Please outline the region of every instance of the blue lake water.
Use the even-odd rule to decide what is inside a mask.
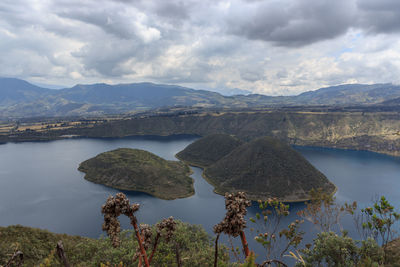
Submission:
[[[18,224],[46,229],[54,232],[97,237],[101,235],[102,216],[99,209],[110,194],[114,194],[119,191],[100,185],[94,184],[83,179],[84,174],[77,170],[79,163],[100,153],[121,147],[138,148],[147,150],[169,160],[176,160],[174,156],[197,138],[189,136],[174,136],[170,137],[136,137],[117,139],[71,139],[47,142],[8,143],[0,146],[0,226]],[[338,186],[337,199],[340,203],[356,201],[362,206],[368,205],[377,196],[385,195],[395,206],[400,207],[400,159],[369,152],[301,147],[296,147],[310,162]],[[192,168],[196,194],[192,197],[170,201],[157,199],[145,193],[125,192],[132,201],[142,204],[138,216],[139,222],[152,224],[166,217],[172,216],[186,222],[203,225],[208,232],[212,234],[212,227],[222,219],[225,213],[223,196],[213,194],[212,187],[201,176],[202,169]],[[291,204],[292,215],[283,222],[288,223],[296,217],[295,212],[305,207],[303,203]],[[262,248],[252,240],[255,234],[247,231],[251,245],[258,253],[262,255]],[[308,222],[302,227],[308,231],[307,240],[311,240],[315,227]],[[353,233],[353,226],[349,220],[345,221],[343,227]],[[249,217],[253,217],[258,210],[255,205],[248,210]],[[123,218],[122,223],[123,228],[129,228],[127,220]],[[248,226],[254,227],[249,221]]]

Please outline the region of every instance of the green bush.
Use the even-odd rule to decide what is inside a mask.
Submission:
[[[55,253],[55,248],[58,241],[62,239],[68,260],[72,266],[100,266],[104,264],[111,266],[117,265],[121,263],[126,266],[132,266],[132,260],[137,247],[137,240],[133,238],[134,230],[123,231],[120,235],[121,245],[117,248],[112,247],[109,237],[102,237],[98,239],[84,238],[84,237],[56,234],[43,230],[20,226],[11,226],[7,227],[0,227],[0,266],[5,265],[16,248],[24,253],[24,266],[63,266],[59,261]],[[179,245],[182,263],[183,266],[213,266],[214,258],[214,249],[212,241],[210,237],[201,226],[193,225],[178,221],[175,236],[176,240]],[[174,242],[166,243],[162,238],[153,260],[152,266],[176,266],[176,259]],[[228,266],[229,258],[226,248],[221,245],[219,255],[219,266]],[[133,266],[137,266],[137,262]]]
[[[344,267],[369,266],[378,266],[383,262],[384,258],[383,249],[372,238],[361,242],[360,248],[353,239],[345,235],[340,236],[333,232],[323,232],[318,234],[317,238],[315,239],[312,247],[303,250],[303,258],[307,266],[322,266],[322,264],[330,266]],[[304,266],[299,264],[296,266]]]

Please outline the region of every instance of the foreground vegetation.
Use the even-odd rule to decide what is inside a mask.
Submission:
[[[111,243],[109,237],[104,237],[96,239],[52,233],[44,230],[20,226],[10,226],[8,227],[0,227],[0,266],[6,264],[15,250],[22,251],[24,256],[24,266],[64,266],[56,254],[56,245],[59,240],[62,240],[69,263],[73,266],[99,266],[103,265],[116,266],[121,263],[124,266],[132,266],[132,260],[137,248],[137,241],[131,237],[134,235],[134,230],[122,231],[119,236],[121,244],[118,248],[114,248]],[[214,248],[211,240],[209,236],[202,227],[180,222],[178,220],[174,238],[179,243],[180,255],[183,266],[212,266],[214,261]],[[175,244],[161,240],[158,246],[157,252],[154,256],[152,266],[175,266],[176,262]],[[220,266],[228,265],[229,259],[225,247],[221,247],[219,255]],[[18,266],[14,264],[10,266]],[[155,231],[154,226],[152,231]]]
[[[124,194],[119,193],[114,197],[110,196],[102,207],[104,218],[103,230],[107,232],[108,238],[93,239],[75,236],[53,234],[47,231],[19,226],[0,227],[0,262],[6,266],[19,266],[20,260],[14,255],[23,255],[24,266],[180,266],[237,266],[246,267],[274,266],[287,267],[287,258],[290,257],[295,260],[296,266],[340,266],[352,267],[361,266],[400,266],[400,239],[396,239],[396,223],[400,220],[400,216],[384,196],[376,200],[371,207],[359,209],[356,203],[339,205],[331,195],[324,194],[321,190],[311,190],[311,199],[304,210],[298,213],[299,218],[288,225],[282,225],[282,219],[289,215],[289,206],[275,199],[258,202],[260,211],[250,222],[260,224],[255,239],[265,250],[265,254],[256,256],[249,245],[244,230],[248,226],[245,217],[248,208],[251,204],[244,193],[226,194],[226,214],[223,220],[214,227],[216,237],[214,243],[202,228],[177,221],[170,217],[151,227],[138,222],[135,213],[139,208],[138,204],[131,204]],[[217,244],[221,234],[241,238],[244,259],[239,259],[236,253],[237,263],[230,262],[226,247]],[[346,214],[352,216],[362,239],[356,240],[348,236],[346,230],[336,231],[341,223],[341,217]],[[318,227],[320,231],[311,244],[306,244],[301,249],[304,233],[299,226],[307,219]],[[135,231],[121,231],[118,217],[122,215],[128,216]]]

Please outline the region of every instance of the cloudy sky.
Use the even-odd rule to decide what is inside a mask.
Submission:
[[[289,95],[326,86],[347,83],[380,83],[385,82],[400,83],[400,0],[394,0],[175,0],[0,0],[0,77],[16,77],[39,83],[71,86],[75,84],[101,82],[112,83],[149,81],[159,83],[177,84],[194,88],[213,89],[237,88],[270,95]]]

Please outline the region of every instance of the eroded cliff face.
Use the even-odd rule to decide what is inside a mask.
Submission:
[[[367,150],[396,156],[400,156],[400,115],[396,113],[369,113],[353,112],[345,113],[281,112],[259,112],[255,113],[243,112],[241,113],[209,114],[163,117],[152,117],[111,122],[91,129],[82,130],[80,134],[88,136],[114,136],[145,135],[149,134],[156,135],[189,134],[205,135],[218,133],[233,134],[244,140],[249,140],[262,136],[272,136],[296,145],[329,147],[346,149]]]
[[[367,150],[396,156],[400,156],[400,114],[392,112],[381,113],[343,112],[298,112],[271,111],[267,112],[246,112],[210,113],[176,116],[158,116],[117,120],[85,128],[74,128],[46,133],[25,133],[19,136],[3,140],[6,141],[46,140],[59,138],[63,135],[78,135],[86,137],[120,137],[138,135],[157,135],[192,134],[203,136],[220,133],[235,135],[246,141],[262,136],[271,136],[292,144],[306,146],[315,146],[362,150]]]
[[[362,150],[367,150],[396,156],[400,156],[400,116],[397,114],[381,114],[343,113],[345,114],[291,114],[289,122],[287,135],[290,143],[298,145],[317,146]]]

